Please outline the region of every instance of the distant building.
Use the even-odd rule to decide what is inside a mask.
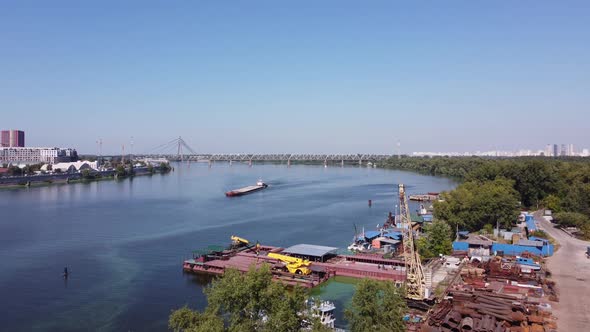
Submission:
[[[0,136],[0,147],[25,147],[25,135],[24,131],[18,130],[2,130]]]
[[[567,149],[567,155],[570,156],[575,156],[575,154],[574,145],[572,144],[568,144]]]
[[[73,149],[68,149],[53,147],[55,148],[31,147],[0,147],[0,164],[28,164],[47,163],[52,164],[62,162],[68,162],[77,160],[77,152]]]
[[[86,169],[93,170],[98,170],[98,162],[96,161],[92,162],[88,161],[77,161],[75,162],[63,162],[57,163],[52,165],[52,172],[58,170],[63,173],[72,173]],[[41,170],[48,171],[48,164],[41,166]]]
[[[552,148],[551,144],[547,144],[544,151],[544,155],[547,157],[549,157],[553,156],[552,149]]]
[[[567,156],[567,149],[565,144],[561,144],[561,151],[560,155],[563,156]]]
[[[558,146],[557,144],[553,144],[553,157],[558,157],[559,155]]]
[[[590,156],[590,151],[587,149],[583,149],[581,153],[582,158],[583,157],[587,157]]]

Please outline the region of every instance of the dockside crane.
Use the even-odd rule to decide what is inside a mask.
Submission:
[[[415,246],[412,228],[410,212],[404,186],[403,184],[399,184],[399,201],[400,211],[399,215],[401,224],[403,229],[403,250],[405,263],[406,277],[406,294],[407,298],[421,301],[425,299],[425,279],[419,254]]]

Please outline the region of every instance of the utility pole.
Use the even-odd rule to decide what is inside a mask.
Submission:
[[[133,155],[134,139],[132,135],[131,137],[131,143],[130,141],[131,145],[130,158],[130,160],[133,164]]]
[[[102,138],[99,138],[99,153],[98,160],[99,160],[98,164],[101,165],[102,163]]]

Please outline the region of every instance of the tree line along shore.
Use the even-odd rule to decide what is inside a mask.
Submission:
[[[429,175],[446,176],[457,178],[461,182],[455,189],[441,194],[441,201],[434,202],[434,218],[448,223],[453,230],[457,227],[470,231],[475,231],[488,227],[496,227],[497,223],[501,226],[508,227],[515,219],[522,209],[550,209],[553,213],[554,222],[563,227],[576,227],[579,238],[590,239],[590,158],[557,158],[535,157],[508,158],[456,157],[401,157],[388,159],[379,165],[384,168],[414,171]]]

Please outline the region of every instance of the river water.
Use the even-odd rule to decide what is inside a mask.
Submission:
[[[353,224],[368,230],[383,222],[396,203],[397,183],[406,183],[408,194],[447,190],[456,185],[452,180],[405,172],[359,167],[341,167],[264,165],[216,164],[210,169],[206,164],[175,164],[175,171],[170,174],[138,177],[131,179],[20,189],[0,189],[0,330],[13,331],[161,331],[166,329],[169,312],[186,304],[193,308],[202,308],[207,303],[202,293],[203,279],[182,273],[181,260],[190,257],[191,251],[209,245],[227,245],[232,234],[269,245],[288,246],[300,243],[315,244],[346,248],[354,233]],[[331,283],[313,292],[334,301],[338,308],[339,325],[344,325],[342,311],[354,288],[348,279]],[[238,198],[226,198],[223,192],[254,183],[260,178],[271,185],[268,189]],[[70,277],[65,281],[61,275],[65,266],[71,271]],[[373,202],[372,208],[366,203],[370,198]]]

